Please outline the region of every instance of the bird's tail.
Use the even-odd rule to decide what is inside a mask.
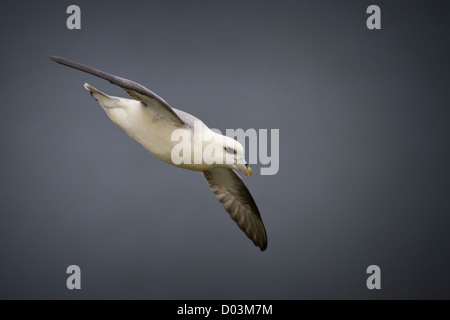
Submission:
[[[115,97],[110,96],[106,94],[86,83],[84,85],[85,89],[89,91],[92,97],[102,106],[107,108],[111,108],[118,107],[119,100]]]

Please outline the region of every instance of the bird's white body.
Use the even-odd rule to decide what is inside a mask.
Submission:
[[[110,96],[85,83],[85,87],[99,103],[113,122],[122,129],[133,139],[139,143],[148,151],[161,160],[181,168],[198,171],[203,171],[219,167],[229,167],[229,164],[241,167],[243,164],[235,164],[233,160],[228,159],[228,166],[226,157],[229,156],[224,152],[223,147],[231,147],[237,150],[237,154],[242,160],[244,150],[236,141],[230,138],[216,133],[211,130],[200,120],[182,111],[174,109],[177,114],[184,118],[189,117],[194,119],[195,127],[189,127],[177,124],[169,119],[160,115],[140,101],[118,97]],[[185,130],[185,134],[189,140],[191,153],[189,157],[192,161],[175,164],[172,158],[172,151],[179,142],[173,138],[173,132],[178,129]],[[221,163],[214,163],[209,154],[203,152],[206,146],[211,145],[217,146],[216,151],[221,153],[222,160]],[[200,161],[194,161],[199,154],[195,154],[196,150],[200,151],[201,157]],[[198,132],[194,133],[195,128]]]
[[[92,87],[89,87],[93,97],[98,101],[112,121],[121,128],[133,139],[139,143],[156,157],[163,161],[173,164],[170,157],[171,151],[176,142],[171,141],[172,131],[178,128],[174,123],[164,118],[158,118],[158,115],[154,114],[150,108],[146,108],[142,102],[125,98],[111,97],[100,93]]]

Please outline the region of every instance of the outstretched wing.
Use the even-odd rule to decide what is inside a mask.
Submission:
[[[147,88],[133,81],[112,75],[104,72],[81,64],[61,57],[50,56],[51,60],[63,65],[79,70],[109,81],[111,83],[120,87],[124,90],[134,99],[142,102],[148,107],[153,109],[156,113],[173,121],[179,124],[184,124],[184,123],[167,102]]]
[[[244,233],[252,240],[254,244],[264,251],[267,246],[267,237],[265,228],[258,209],[254,200],[241,178],[231,169],[225,168],[216,168],[202,172],[209,185],[219,201]]]

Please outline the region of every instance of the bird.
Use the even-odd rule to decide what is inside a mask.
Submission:
[[[56,56],[50,56],[51,60],[65,66],[79,70],[108,81],[112,84],[120,86],[132,99],[112,96],[106,94],[86,83],[84,87],[101,106],[113,122],[158,159],[180,168],[201,172],[210,188],[218,200],[243,232],[262,252],[267,249],[267,233],[258,208],[251,194],[236,170],[244,172],[248,177],[253,173],[244,157],[244,149],[238,141],[213,131],[200,120],[189,113],[173,108],[163,99],[142,85],[133,81],[107,73],[71,60]],[[194,159],[194,161],[180,161],[174,157],[174,149],[179,141],[172,137],[177,130],[186,133],[186,138],[193,148],[182,150],[184,160]],[[203,152],[202,157],[197,162],[194,153],[195,149]],[[215,152],[212,160],[212,154],[205,153],[205,145]]]

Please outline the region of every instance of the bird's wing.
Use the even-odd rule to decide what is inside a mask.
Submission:
[[[111,83],[120,87],[128,93],[132,98],[142,102],[148,107],[153,109],[158,114],[163,117],[165,117],[181,125],[184,125],[184,123],[169,105],[167,102],[147,88],[133,81],[112,75],[90,67],[81,64],[61,57],[50,56],[50,59],[61,64],[90,74],[109,81]]]
[[[216,168],[202,172],[216,197],[240,228],[253,242],[257,246],[263,251],[267,248],[267,238],[266,231],[256,204],[250,193],[240,177],[232,169],[224,168]]]

